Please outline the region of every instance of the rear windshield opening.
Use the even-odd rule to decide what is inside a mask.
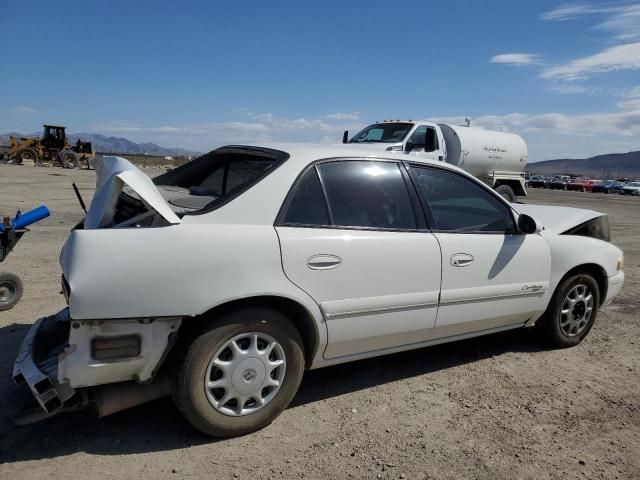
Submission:
[[[245,147],[225,147],[211,152],[177,168],[157,177],[153,180],[161,194],[179,216],[190,214],[199,214],[208,212],[217,208],[243,193],[261,180],[288,158],[288,154],[276,150]]]

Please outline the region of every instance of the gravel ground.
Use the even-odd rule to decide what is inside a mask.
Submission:
[[[169,400],[160,400],[98,421],[91,411],[62,415],[29,427],[16,427],[11,421],[17,410],[32,402],[28,393],[10,382],[11,368],[20,342],[32,321],[65,305],[60,293],[58,254],[70,228],[83,217],[70,184],[75,181],[88,202],[93,190],[94,172],[0,165],[0,210],[4,215],[46,203],[54,214],[32,228],[1,268],[22,276],[26,291],[20,304],[0,317],[0,478],[233,478],[392,478],[565,479],[580,478],[625,479],[640,478],[640,241],[640,199],[602,194],[531,190],[526,202],[584,207],[606,212],[611,217],[612,241],[626,252],[626,278],[624,289],[613,304],[602,311],[589,337],[578,347],[566,350],[542,349],[528,330],[510,332],[308,372],[292,405],[270,426],[252,435],[228,440],[212,440],[193,430],[180,416]]]

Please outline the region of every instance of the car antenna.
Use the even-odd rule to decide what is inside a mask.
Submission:
[[[87,210],[84,202],[77,186],[74,181],[72,184],[72,185],[78,200],[81,206],[85,213],[86,215],[87,211]]]

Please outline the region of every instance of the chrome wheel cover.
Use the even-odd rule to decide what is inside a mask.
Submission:
[[[593,295],[589,287],[583,284],[580,284],[573,287],[566,296],[561,308],[559,319],[560,327],[563,333],[569,337],[574,337],[581,334],[590,322],[592,316],[594,299]]]
[[[273,400],[282,385],[285,376],[286,360],[283,348],[274,338],[264,333],[251,332],[238,335],[227,341],[214,355],[208,365],[204,381],[205,392],[209,402],[217,412],[230,416],[243,416],[256,412]]]

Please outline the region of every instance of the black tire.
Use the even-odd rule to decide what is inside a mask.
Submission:
[[[506,185],[500,185],[494,190],[504,198],[511,203],[514,203],[516,200],[516,196],[514,192],[510,186]]]
[[[172,394],[176,406],[186,419],[197,429],[206,434],[217,437],[228,437],[248,434],[269,425],[289,404],[297,392],[304,370],[304,358],[303,341],[298,331],[289,319],[280,312],[266,308],[252,307],[230,312],[214,320],[191,342],[185,342],[179,346],[173,359]],[[271,400],[255,412],[239,416],[231,416],[218,411],[208,399],[204,385],[208,367],[213,358],[230,340],[239,335],[251,332],[266,334],[276,340],[283,349],[285,361],[285,370],[281,385]]]
[[[14,164],[22,164],[26,160],[32,160],[36,165],[39,161],[37,152],[33,149],[28,147],[24,147],[17,150],[12,159]]]
[[[23,283],[17,275],[7,272],[0,272],[0,311],[8,310],[14,307],[19,301],[23,293]]]
[[[563,348],[572,347],[580,343],[587,335],[595,323],[600,304],[600,293],[598,285],[595,279],[590,275],[586,273],[581,273],[570,277],[563,280],[557,288],[548,306],[547,310],[537,323],[537,327],[542,339],[548,346],[556,348]],[[569,318],[569,315],[561,315],[562,309],[566,306],[567,297],[573,290],[581,285],[587,287],[588,291],[592,293],[592,310],[589,318],[581,330],[576,330],[575,334],[570,335],[565,331],[567,327],[563,328],[561,323]]]
[[[63,168],[73,169],[78,167],[79,163],[78,155],[74,152],[70,151],[64,151],[60,156],[60,161]]]

